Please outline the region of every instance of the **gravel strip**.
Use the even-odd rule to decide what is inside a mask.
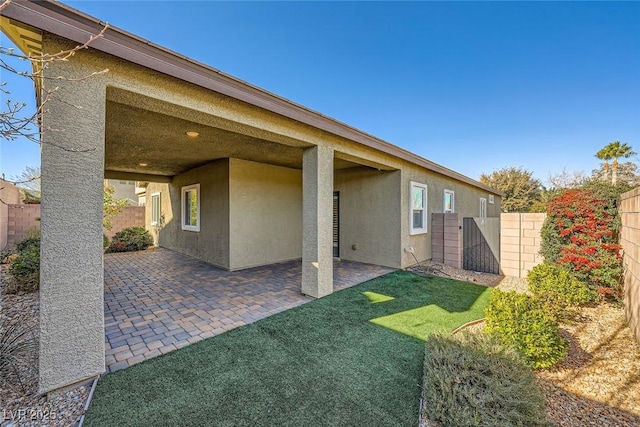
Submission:
[[[81,386],[58,393],[49,397],[38,394],[38,355],[36,350],[29,354],[25,354],[18,365],[19,377],[13,374],[0,378],[0,427],[26,426],[31,427],[40,426],[59,427],[76,425],[84,412],[84,407],[90,387]],[[10,279],[8,272],[8,266],[3,264],[0,268],[0,321],[7,322],[18,321],[32,329],[36,343],[38,338],[39,310],[39,296],[37,292],[14,295],[6,294],[4,289]]]

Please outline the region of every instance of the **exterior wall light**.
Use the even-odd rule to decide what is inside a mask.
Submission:
[[[199,133],[194,131],[190,131],[186,132],[186,135],[191,138],[195,138],[199,136]]]

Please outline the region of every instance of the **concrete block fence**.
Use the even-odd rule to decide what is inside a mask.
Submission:
[[[0,203],[0,250],[11,247],[23,240],[32,232],[40,230],[41,204],[6,204]],[[105,235],[110,238],[117,232],[124,228],[136,226],[145,227],[145,211],[143,206],[127,206],[117,215],[112,218],[112,226],[111,230],[104,230]]]
[[[640,187],[623,194],[621,198],[620,213],[622,222],[621,237],[621,244],[623,248],[624,277],[625,294],[624,299],[626,315],[629,325],[635,336],[639,344],[640,342]]]
[[[0,250],[4,249],[7,245],[8,235],[9,211],[9,205],[21,203],[21,195],[19,189],[11,183],[4,180],[0,179]]]
[[[539,254],[541,242],[541,238],[540,233],[547,214],[542,213],[501,213],[501,220],[500,253],[500,265],[502,273],[506,276],[519,277],[526,277],[529,270],[543,261],[543,257]]]
[[[119,231],[128,227],[145,227],[145,206],[127,206],[117,215],[112,218],[112,226],[111,230],[104,230],[105,235],[110,239]]]
[[[14,204],[8,206],[7,240],[6,246],[11,247],[23,240],[32,232],[40,232],[40,226],[41,204]]]

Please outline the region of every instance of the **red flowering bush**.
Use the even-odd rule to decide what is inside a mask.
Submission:
[[[620,223],[615,200],[598,191],[591,191],[584,189],[567,190],[547,204],[547,218],[543,226],[541,252],[547,263],[553,263],[563,266],[573,272],[577,278],[586,283],[603,296],[610,295],[619,299],[622,295],[622,287],[621,283],[622,269],[621,247],[618,243],[618,234]]]

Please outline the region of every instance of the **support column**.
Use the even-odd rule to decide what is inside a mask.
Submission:
[[[102,229],[106,88],[102,76],[95,76],[82,81],[48,80],[60,88],[46,105],[42,126],[42,153],[41,166],[42,178],[40,320],[39,388],[43,393],[82,381],[102,373],[105,369],[103,263]],[[83,66],[78,53],[68,62],[52,62],[46,73],[49,77],[62,76],[70,78],[85,76],[96,70]],[[69,47],[59,44],[55,38],[48,46],[51,51]]]
[[[316,298],[320,298],[333,292],[333,260],[332,247],[333,213],[333,148],[317,146],[305,150],[303,154],[303,242],[302,265],[302,293]]]

